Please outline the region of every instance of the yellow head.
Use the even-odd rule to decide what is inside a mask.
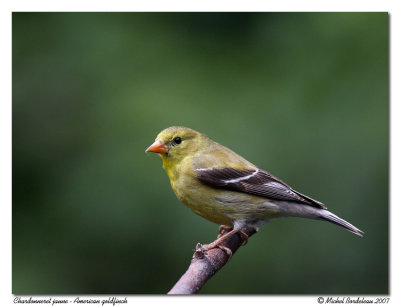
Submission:
[[[208,145],[211,140],[206,136],[198,132],[186,127],[176,126],[172,126],[160,132],[156,138],[155,142],[145,151],[148,152],[160,153],[163,162],[169,161],[170,162],[179,162],[187,156],[192,155]]]

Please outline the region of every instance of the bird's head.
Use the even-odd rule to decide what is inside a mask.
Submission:
[[[174,126],[166,129],[160,132],[156,138],[155,142],[148,148],[147,148],[146,152],[150,152],[157,153],[161,154],[162,158],[165,158],[177,160],[181,160],[187,156],[197,152],[207,145],[209,139],[204,135],[200,133],[189,128],[178,126]]]

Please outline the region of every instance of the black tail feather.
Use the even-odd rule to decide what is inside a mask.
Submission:
[[[348,222],[329,212],[330,211],[324,211],[327,212],[320,216],[321,219],[328,221],[334,224],[338,225],[355,234],[361,237],[363,237],[364,232],[360,230]]]

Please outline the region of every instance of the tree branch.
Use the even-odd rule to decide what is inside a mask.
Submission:
[[[197,293],[208,280],[229,261],[229,257],[226,251],[225,251],[220,248],[215,248],[206,252],[201,244],[199,242],[196,246],[196,250],[192,258],[190,266],[174,286],[167,294],[192,294]],[[242,244],[244,239],[237,233],[222,242],[221,246],[229,249],[233,255]],[[241,231],[250,236],[257,232],[254,228],[244,228]]]

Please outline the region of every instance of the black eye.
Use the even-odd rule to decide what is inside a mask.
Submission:
[[[175,137],[173,140],[176,144],[180,144],[182,141],[183,140],[179,137]]]

